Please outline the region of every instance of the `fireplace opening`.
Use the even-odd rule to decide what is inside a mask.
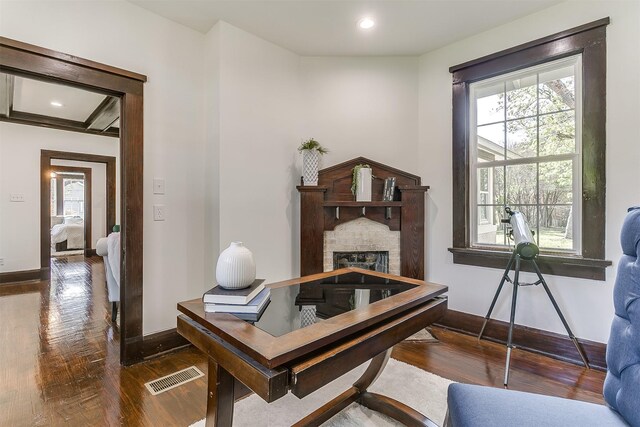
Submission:
[[[367,251],[361,252],[353,251],[351,252],[333,252],[333,265],[334,269],[350,267],[354,267],[386,273],[389,272],[389,251]]]

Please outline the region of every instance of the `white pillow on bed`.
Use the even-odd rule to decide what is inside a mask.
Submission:
[[[83,223],[83,219],[81,217],[77,216],[70,216],[64,218],[64,224],[81,224]]]

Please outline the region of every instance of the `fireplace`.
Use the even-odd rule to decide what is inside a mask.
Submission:
[[[328,230],[323,232],[323,271],[327,271],[348,266],[370,269],[367,265],[367,261],[361,254],[376,254],[384,253],[384,269],[375,270],[400,275],[400,231],[394,231],[385,225],[366,218],[359,218],[336,226],[334,230]],[[346,258],[349,265],[336,263],[336,254],[346,254],[339,257]]]
[[[389,272],[389,251],[367,251],[359,252],[356,251],[352,252],[333,252],[333,269],[338,269],[348,267],[356,267],[369,270],[387,273]]]
[[[321,170],[317,186],[299,186],[301,213],[301,275],[308,275],[332,270],[347,263],[351,266],[364,267],[371,263],[363,253],[369,253],[369,259],[375,253],[384,253],[388,255],[375,255],[386,258],[381,265],[377,260],[372,264],[390,273],[424,280],[424,196],[429,187],[420,185],[420,177],[359,156],[355,159]],[[371,166],[374,177],[372,185],[372,202],[356,202],[350,191],[353,167],[358,164],[367,164]],[[383,200],[384,180],[395,176],[397,185],[394,190],[393,200]],[[339,259],[346,259],[341,265]]]

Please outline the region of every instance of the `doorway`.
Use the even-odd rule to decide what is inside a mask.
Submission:
[[[144,346],[142,329],[143,273],[143,86],[147,78],[143,75],[52,50],[6,38],[0,36],[0,71],[89,90],[120,98],[120,157],[122,161],[120,173],[121,179],[121,269],[120,292],[121,331],[120,362],[126,366],[143,360]],[[11,119],[4,117],[6,121],[77,131],[73,123],[66,122],[44,123],[34,121],[32,117],[20,117]],[[41,176],[41,185],[51,185],[45,176]],[[43,234],[48,235],[50,230],[41,228],[41,243]],[[45,199],[44,210],[48,213],[48,199]],[[41,259],[45,252],[41,248]]]
[[[77,217],[83,217],[84,245],[82,249],[85,255],[95,254],[95,245],[98,237],[107,237],[116,224],[116,157],[63,151],[41,150],[41,165],[40,169],[41,185],[41,210],[40,214],[41,234],[41,269],[49,268],[52,254],[55,249],[52,240],[62,240],[75,230],[79,230]],[[92,207],[92,169],[88,167],[55,165],[60,161],[82,162],[83,166],[93,164],[105,166],[105,214],[104,228],[94,233],[92,227],[95,217]],[[71,200],[67,207],[58,195],[66,182],[71,183],[79,181],[79,176],[83,177],[84,181],[83,194],[83,215],[77,215],[80,205],[76,200]],[[54,239],[54,230],[63,233],[58,239]],[[63,216],[61,226],[53,224],[61,220],[59,216]],[[65,220],[71,223],[76,223],[66,228]],[[72,199],[76,199],[80,196],[76,194]],[[56,206],[52,206],[55,198]],[[57,215],[53,216],[54,208]]]
[[[91,255],[92,243],[92,169],[77,167],[52,165],[50,171],[50,195],[49,199],[50,215],[49,219],[50,239],[51,257],[57,257],[82,254]],[[45,227],[46,223],[40,226]]]

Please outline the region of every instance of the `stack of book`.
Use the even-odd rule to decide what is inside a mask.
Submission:
[[[204,308],[205,312],[212,313],[229,313],[234,315],[241,319],[253,322],[257,322],[266,309],[270,302],[270,288],[265,288],[264,279],[256,279],[251,286],[243,289],[227,289],[217,286],[206,292],[203,296]]]

